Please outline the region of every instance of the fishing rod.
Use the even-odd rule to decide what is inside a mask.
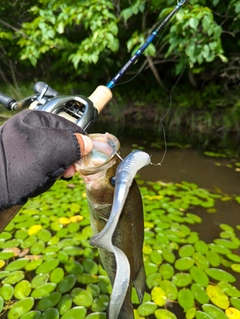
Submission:
[[[70,96],[61,95],[44,82],[37,82],[34,86],[34,90],[35,94],[33,95],[18,101],[0,92],[0,102],[7,110],[17,110],[28,106],[30,109],[50,112],[62,116],[75,123],[89,133],[97,121],[98,115],[109,102],[112,98],[112,90],[127,71],[140,57],[148,46],[155,39],[159,32],[179,10],[182,7],[186,0],[177,0],[177,4],[174,8],[150,35],[136,52],[117,74],[105,85],[99,85],[96,89],[88,98],[82,95]]]

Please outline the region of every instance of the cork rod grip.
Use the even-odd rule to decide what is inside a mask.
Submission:
[[[102,113],[101,112],[105,106],[109,103],[112,98],[112,93],[110,89],[105,86],[101,85],[95,89],[95,90],[89,97],[89,99],[93,102],[94,106],[98,109],[98,113]]]

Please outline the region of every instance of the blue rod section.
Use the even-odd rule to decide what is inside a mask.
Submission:
[[[120,79],[126,72],[130,67],[131,65],[135,63],[135,62],[141,55],[151,42],[152,42],[159,32],[168,22],[177,12],[185,2],[185,0],[179,0],[175,8],[169,14],[149,36],[144,43],[135,53],[130,59],[116,75],[110,80],[106,86],[110,89],[112,89]]]

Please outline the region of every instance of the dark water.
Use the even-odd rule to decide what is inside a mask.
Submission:
[[[191,149],[175,149],[168,150],[164,161],[161,166],[154,166],[150,165],[144,168],[139,172],[142,179],[149,181],[155,181],[160,180],[166,182],[177,182],[186,181],[197,185],[212,192],[220,191],[225,194],[231,196],[236,195],[240,195],[240,173],[233,168],[229,168],[225,165],[230,164],[230,160],[205,156],[202,152]],[[217,201],[216,205],[217,213],[213,214],[206,213],[206,210],[199,208],[194,212],[203,218],[203,224],[193,225],[192,230],[197,231],[202,239],[207,242],[211,242],[219,236],[220,229],[218,224],[225,223],[235,227],[240,224],[240,206],[236,201]],[[151,155],[154,163],[161,161],[163,154],[163,150],[153,149],[147,147],[143,150]],[[122,143],[121,153],[124,158],[131,150],[131,145],[127,141]],[[222,166],[217,166],[216,163],[220,163]]]

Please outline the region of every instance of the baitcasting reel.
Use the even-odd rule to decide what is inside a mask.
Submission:
[[[86,131],[89,132],[96,123],[97,122],[98,114],[105,105],[109,102],[112,97],[111,91],[104,86],[99,86],[89,98],[79,95],[67,96],[61,95],[56,91],[43,82],[37,82],[34,86],[34,90],[35,94],[33,95],[18,101],[0,92],[0,103],[9,110],[17,110],[28,106],[30,109],[44,111],[60,115],[73,122]]]

